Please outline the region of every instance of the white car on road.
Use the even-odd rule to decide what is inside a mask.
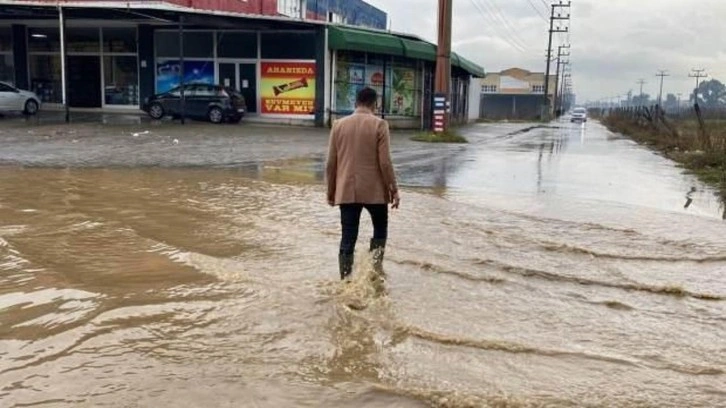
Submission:
[[[573,123],[578,122],[582,123],[587,122],[587,110],[584,108],[575,108],[572,112],[570,121]]]
[[[8,83],[0,82],[0,113],[11,112],[22,112],[27,115],[34,115],[38,113],[41,105],[40,99],[35,93],[18,89]]]

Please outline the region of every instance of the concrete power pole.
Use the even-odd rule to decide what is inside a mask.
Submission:
[[[452,22],[452,0],[439,0],[438,13],[438,31],[437,54],[435,77],[435,91],[433,107],[433,131],[437,133],[442,133],[446,131],[449,125],[449,120],[451,68],[451,44]]]
[[[547,54],[547,63],[545,76],[544,105],[543,119],[550,120],[550,101],[549,97],[550,83],[550,67],[552,59],[552,42],[554,33],[564,33],[569,32],[569,27],[555,27],[555,21],[570,21],[570,13],[564,16],[558,10],[571,8],[571,2],[565,3],[561,0],[559,3],[551,5],[550,25]]]
[[[670,76],[667,72],[666,70],[660,70],[656,75],[656,77],[660,77],[660,88],[658,98],[658,106],[662,108],[662,101],[663,87],[664,77]]]
[[[693,73],[689,74],[689,77],[694,78],[696,78],[696,87],[694,91],[694,105],[698,105],[698,89],[700,85],[700,79],[702,78],[706,78],[709,76],[705,73],[705,69],[692,69]]]
[[[640,86],[640,95],[639,93],[640,100],[640,104],[642,105],[644,101],[643,87],[647,82],[643,79],[641,79],[637,82]]]
[[[560,69],[565,62],[561,60],[564,57],[570,57],[569,51],[568,53],[563,53],[563,49],[569,49],[571,45],[567,45],[562,45],[558,47],[556,76],[554,89],[555,89],[553,101],[553,105],[555,112],[555,117],[559,117],[559,112],[558,105],[559,101],[562,97],[561,93],[558,97],[560,83]]]

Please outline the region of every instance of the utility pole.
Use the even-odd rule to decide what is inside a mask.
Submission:
[[[698,96],[700,83],[700,79],[708,77],[708,75],[704,72],[707,70],[703,69],[692,69],[693,73],[689,74],[689,77],[694,78],[696,78],[696,87],[694,91],[694,104],[697,105],[698,103]]]
[[[658,106],[662,108],[662,99],[663,87],[664,77],[670,76],[667,72],[666,70],[660,70],[656,75],[656,77],[660,77],[660,89],[658,99]]]
[[[639,93],[640,100],[640,104],[643,105],[644,103],[643,85],[647,83],[644,79],[641,79],[637,82],[640,86],[640,95]]]
[[[449,123],[450,89],[451,73],[451,44],[452,22],[452,0],[439,0],[438,17],[438,31],[437,54],[435,77],[435,90],[433,108],[433,131],[437,133],[442,133],[447,130]]]
[[[554,33],[564,33],[569,32],[569,27],[559,27],[555,28],[555,21],[570,21],[570,13],[564,16],[558,10],[571,8],[571,2],[565,3],[561,0],[558,4],[552,4],[551,7],[550,23],[547,56],[547,64],[545,76],[544,105],[544,113],[543,118],[550,120],[550,102],[549,98],[550,82],[550,66],[552,58],[552,42]]]
[[[555,83],[555,89],[553,101],[553,105],[555,112],[555,117],[559,117],[558,103],[562,96],[561,93],[558,98],[560,83],[560,69],[564,62],[562,59],[564,57],[568,57],[570,56],[569,52],[563,54],[563,49],[569,49],[571,45],[562,45],[558,47],[557,62],[556,76]]]

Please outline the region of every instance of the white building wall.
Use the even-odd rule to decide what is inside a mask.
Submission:
[[[473,122],[479,119],[480,112],[481,96],[481,81],[477,78],[472,78],[469,82],[469,86],[470,88],[468,93],[469,97],[468,106],[468,116],[467,118],[469,123]]]

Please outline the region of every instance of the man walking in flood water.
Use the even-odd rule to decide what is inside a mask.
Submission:
[[[358,238],[360,218],[363,208],[367,210],[371,217],[374,231],[370,246],[376,271],[382,272],[382,263],[388,234],[388,203],[396,210],[400,203],[400,198],[390,152],[390,135],[388,123],[374,115],[377,102],[377,92],[370,88],[364,88],[357,94],[355,114],[334,122],[330,136],[326,172],[328,205],[340,207],[342,234],[339,252],[339,267],[341,279],[345,279],[352,273],[355,246]]]

